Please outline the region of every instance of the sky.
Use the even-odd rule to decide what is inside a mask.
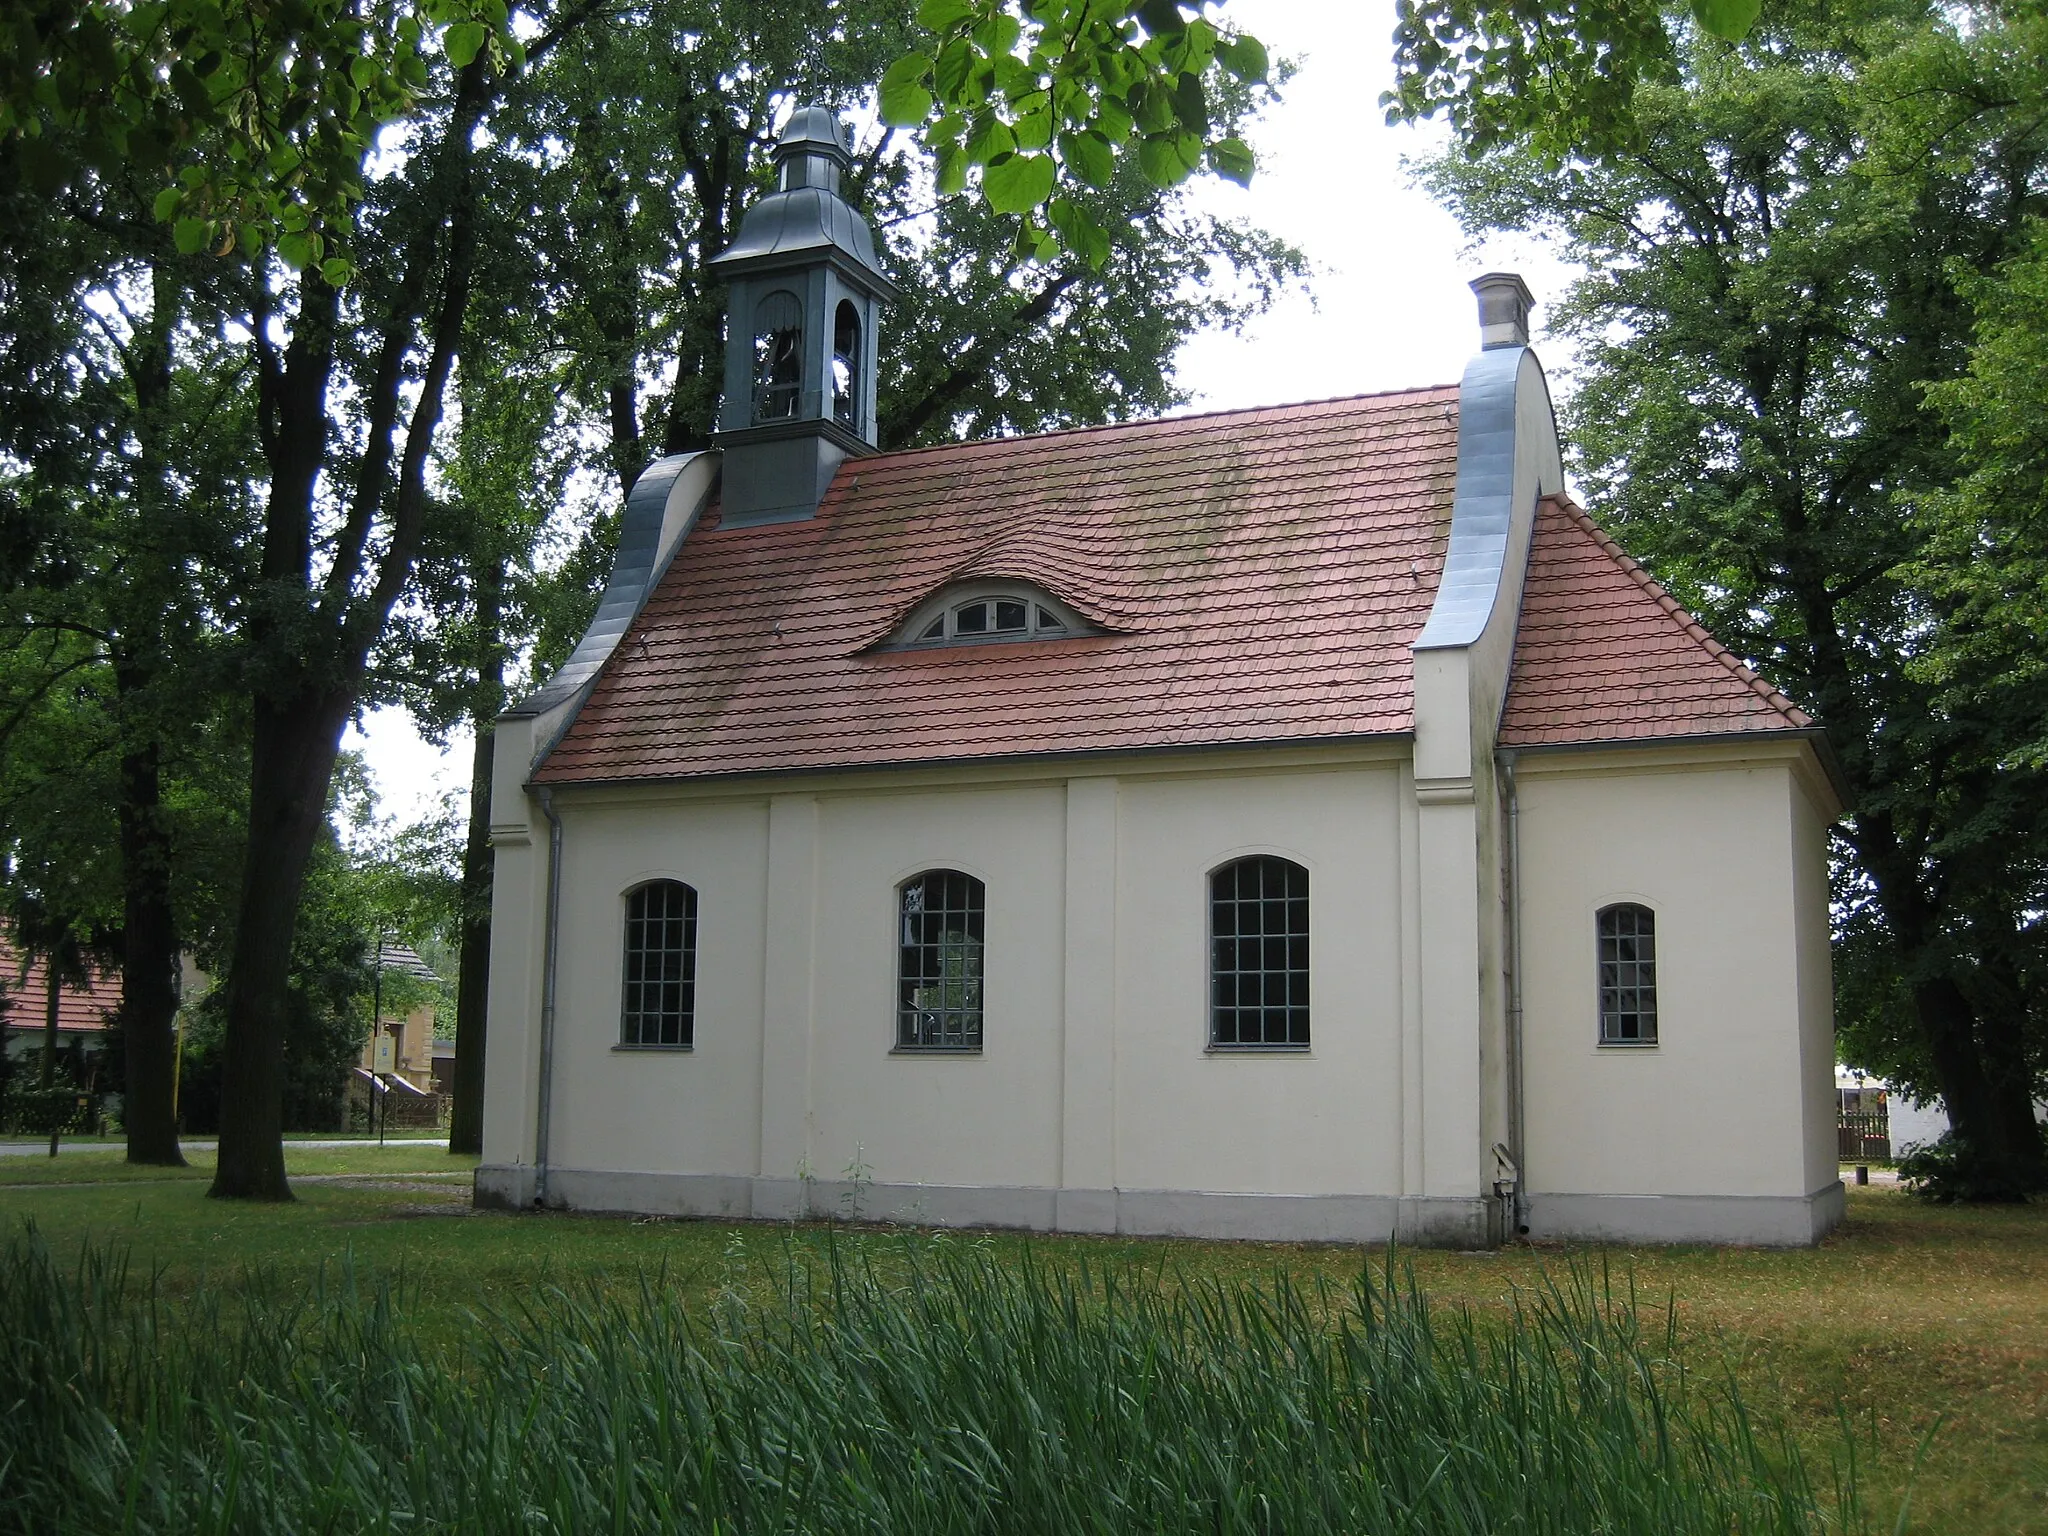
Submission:
[[[1281,101],[1252,135],[1261,163],[1249,189],[1210,180],[1197,193],[1205,208],[1249,220],[1298,245],[1313,266],[1309,293],[1291,293],[1243,334],[1193,337],[1180,354],[1177,370],[1198,411],[1272,405],[1456,381],[1478,344],[1475,302],[1467,284],[1483,271],[1518,270],[1536,295],[1535,342],[1544,351],[1543,300],[1561,290],[1572,271],[1532,241],[1494,240],[1470,249],[1455,221],[1409,182],[1403,158],[1427,155],[1441,140],[1441,130],[1388,128],[1376,101],[1391,79],[1392,0],[1226,0],[1220,14],[1300,66]],[[372,712],[343,745],[365,753],[384,813],[402,824],[422,819],[446,793],[466,786],[470,751],[466,736],[442,748],[421,739],[401,709]]]

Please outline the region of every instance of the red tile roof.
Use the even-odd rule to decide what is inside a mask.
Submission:
[[[24,980],[21,954],[6,939],[0,939],[0,1026],[16,1030],[43,1030],[46,1016],[46,963],[38,958],[29,968]],[[107,1016],[120,1007],[121,981],[118,971],[99,974],[84,992],[65,987],[59,989],[59,1031],[98,1031],[106,1028]]]
[[[1498,739],[1504,747],[1637,740],[1811,728],[1811,719],[1727,651],[1580,509],[1560,500],[1546,500],[1538,511],[1519,625],[1515,660]]]
[[[1023,755],[1396,735],[1412,730],[1413,642],[1427,618],[1442,566],[1456,469],[1457,389],[1443,388],[956,445],[847,461],[813,520],[723,529],[712,510],[692,532],[536,779],[557,784],[974,760]],[[1796,728],[1811,722],[1732,659],[1577,509],[1552,503],[1540,514],[1502,740],[1520,745]],[[917,605],[951,582],[998,579],[1041,584],[1108,632],[1090,637],[905,650],[876,648]]]
[[[1411,729],[1411,646],[1433,599],[1454,487],[1457,389],[1435,389],[949,446],[847,461],[813,520],[724,530],[708,518],[692,533],[537,779],[562,783],[988,758],[1012,755],[1382,735]],[[1112,633],[1071,639],[913,650],[873,650],[916,605],[949,582],[994,577],[1040,584]]]

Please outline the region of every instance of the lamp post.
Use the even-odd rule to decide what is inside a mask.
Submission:
[[[384,942],[381,927],[377,939],[373,986],[372,1082],[377,1091],[370,1106],[377,1121],[379,1146],[384,1146],[387,1113],[385,1106],[388,1101],[388,1086],[377,1069],[377,1044],[383,1030],[383,1021],[381,1011],[381,982]]]

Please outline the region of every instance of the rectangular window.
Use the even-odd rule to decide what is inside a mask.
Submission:
[[[692,887],[675,881],[653,881],[634,890],[628,896],[624,946],[624,977],[620,1041],[627,1046],[689,1046],[693,1045],[696,926],[696,893]]]
[[[899,890],[899,1007],[898,1050],[971,1051],[982,1049],[985,886],[978,878],[956,871],[936,869],[908,880]]]
[[[1658,1037],[1655,916],[1649,908],[1633,903],[1604,907],[1597,916],[1600,1031],[1600,1044],[1641,1045],[1655,1044]]]
[[[1211,999],[1210,1047],[1307,1047],[1310,1043],[1308,870],[1290,861],[1269,855],[1237,860],[1211,873],[1210,882]]]

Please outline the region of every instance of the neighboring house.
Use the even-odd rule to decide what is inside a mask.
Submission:
[[[1887,1085],[1856,1070],[1837,1065],[1835,1076],[1838,1116],[1838,1154],[1844,1161],[1859,1162],[1868,1159],[1890,1159],[1893,1155],[1891,1095]]]
[[[437,1039],[432,1042],[431,1088],[436,1092],[446,1095],[454,1094],[456,1048],[453,1040]]]
[[[360,1054],[357,1069],[382,1077],[399,1077],[410,1087],[426,1093],[434,1090],[434,1047],[435,1007],[424,1001],[403,1014],[379,1007],[376,1023]],[[439,979],[436,972],[408,946],[386,938],[377,952],[376,964],[384,974],[399,973],[430,981]]]
[[[1947,1112],[1939,1096],[1924,1103],[1894,1089],[1887,1094],[1886,1107],[1888,1139],[1891,1156],[1902,1157],[1911,1151],[1934,1144],[1950,1129]]]
[[[799,111],[775,151],[781,175],[717,265],[732,287],[724,420],[716,449],[660,460],[634,486],[600,615],[559,675],[499,722],[491,822],[496,861],[482,1202],[780,1218],[826,1213],[1075,1231],[1487,1244],[1518,1226],[1536,1235],[1808,1243],[1839,1217],[1825,840],[1841,805],[1824,743],[1808,719],[1725,652],[1565,496],[1550,398],[1527,336],[1528,290],[1512,275],[1479,279],[1483,348],[1457,386],[877,455],[873,447],[874,331],[888,293],[866,227],[835,190],[847,157],[836,123]]]
[[[47,961],[39,957],[25,965],[22,953],[4,938],[0,938],[0,1040],[9,1059],[17,1063],[27,1060],[39,1061],[46,1036],[49,996],[49,973]],[[102,1051],[105,1030],[121,1005],[121,977],[117,968],[97,972],[83,988],[58,986],[58,1048],[61,1059],[95,1058]]]

